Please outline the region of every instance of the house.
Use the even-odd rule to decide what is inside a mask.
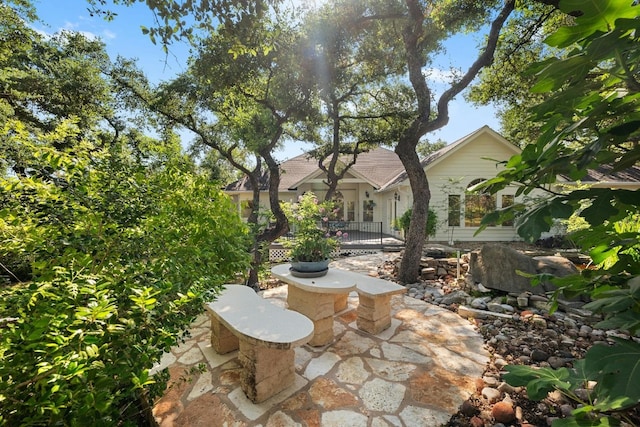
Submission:
[[[474,132],[431,154],[421,162],[429,180],[431,193],[430,208],[436,213],[438,226],[433,241],[512,241],[520,239],[513,224],[509,224],[489,227],[477,236],[474,236],[485,213],[515,203],[515,187],[507,188],[494,195],[477,195],[467,194],[467,189],[487,179],[494,177],[502,168],[496,161],[505,161],[522,150],[486,125]],[[400,236],[400,232],[394,228],[394,221],[412,206],[412,194],[407,175],[400,160],[394,152],[385,148],[377,148],[366,153],[359,154],[356,163],[339,183],[338,188],[342,220],[359,229],[369,223],[379,223],[384,234]],[[317,166],[317,160],[308,158],[304,154],[281,163],[280,200],[288,202],[296,201],[298,195],[311,190],[321,198],[326,193],[325,175]],[[606,170],[590,171],[588,178],[594,184],[636,189],[640,187],[640,169],[636,168],[630,175],[610,175]],[[252,193],[247,180],[243,179],[228,186],[225,190],[237,204],[241,215],[248,217]],[[267,178],[261,180],[261,204],[268,206]]]

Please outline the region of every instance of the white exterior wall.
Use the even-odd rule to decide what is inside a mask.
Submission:
[[[430,208],[437,213],[438,225],[436,235],[428,238],[433,241],[508,241],[521,240],[513,226],[502,226],[488,227],[477,236],[473,236],[479,227],[465,227],[464,211],[465,191],[471,182],[477,179],[491,179],[503,168],[495,163],[495,160],[508,160],[516,152],[489,133],[482,133],[473,140],[463,145],[427,166],[426,170],[431,192]],[[456,194],[460,196],[461,206],[460,226],[450,228],[447,223],[448,215],[448,194]],[[497,208],[502,208],[502,195],[515,195],[515,187],[504,189],[495,195]],[[490,158],[494,160],[485,160]]]
[[[232,195],[232,198],[238,209],[238,214],[242,219],[246,221],[248,217],[248,211],[243,210],[243,206],[247,202],[252,200],[253,196],[252,192],[243,192]],[[270,210],[270,205],[269,196],[268,192],[261,192],[259,200],[260,208],[264,210]],[[279,192],[279,199],[286,202],[293,201],[297,200],[297,196],[295,192],[285,192],[287,193]]]

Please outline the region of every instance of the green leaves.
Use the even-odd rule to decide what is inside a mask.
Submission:
[[[566,47],[590,36],[597,32],[607,32],[614,28],[616,20],[620,18],[636,18],[638,15],[637,8],[632,6],[633,0],[561,0],[558,5],[562,11],[568,14],[578,11],[582,14],[575,19],[575,25],[563,27],[544,41],[549,45],[561,48]]]
[[[617,339],[614,346],[596,345],[589,350],[585,357],[585,371],[598,382],[595,391],[598,397],[597,402],[594,406],[594,410],[607,411],[625,409],[640,403],[640,364],[640,344],[634,341]]]
[[[571,383],[569,382],[570,376],[569,370],[565,368],[555,370],[548,368],[533,369],[526,366],[510,365],[505,367],[508,373],[503,375],[503,379],[511,385],[516,386],[526,386],[528,397],[534,400],[541,400],[545,398],[549,392],[556,389],[561,390],[569,390]]]
[[[325,228],[330,217],[335,216],[335,204],[327,201],[320,203],[314,193],[308,192],[300,196],[297,203],[283,204],[283,208],[294,228],[294,241],[284,241],[286,247],[290,249],[291,260],[307,262],[323,261],[330,258],[332,254],[339,246],[339,238],[329,236],[329,230]]]
[[[0,317],[16,317],[0,334],[0,423],[11,425],[40,425],[71,424],[112,425],[114,420],[138,424],[135,400],[148,390],[164,391],[159,376],[150,377],[148,371],[168,348],[175,345],[194,317],[202,311],[202,301],[212,297],[220,286],[248,269],[247,232],[229,199],[205,178],[191,174],[192,167],[176,151],[149,163],[150,149],[138,146],[140,157],[132,157],[124,144],[100,147],[81,140],[72,156],[43,142],[48,139],[7,132],[2,136],[15,146],[19,145],[35,168],[55,172],[47,175],[0,177],[0,252],[22,258],[30,273],[24,282],[0,288]],[[63,136],[72,130],[58,127],[56,133]]]
[[[605,320],[598,323],[598,327],[610,329],[615,329],[626,330],[634,333],[640,330],[640,277],[637,276],[627,281],[626,285],[617,286],[602,290],[596,294],[594,300],[586,305],[585,308],[605,315]]]
[[[542,368],[537,369],[532,367],[515,365],[504,367],[507,372],[502,378],[512,386],[526,386],[528,397],[534,400],[543,400],[552,390],[558,390],[569,398],[578,400],[573,390],[586,387],[589,380],[597,383],[594,389],[590,391],[589,401],[585,402],[573,412],[575,417],[565,420],[558,424],[554,421],[554,426],[559,425],[565,426],[620,425],[617,419],[605,414],[633,407],[640,402],[640,390],[637,386],[640,382],[640,344],[629,340],[617,340],[614,346],[596,345],[587,352],[584,360],[576,362],[573,369],[562,368],[558,369]]]
[[[592,301],[584,307],[604,316],[598,327],[624,330],[635,335],[640,329],[640,197],[638,191],[617,189],[606,181],[616,181],[626,168],[639,165],[640,147],[636,142],[640,136],[640,95],[637,65],[640,60],[640,5],[630,0],[560,0],[559,5],[564,12],[577,16],[573,24],[564,26],[546,39],[547,45],[562,49],[559,54],[533,66],[530,71],[537,79],[532,91],[545,94],[546,100],[532,108],[530,118],[540,123],[542,131],[536,142],[525,147],[521,155],[510,160],[496,178],[488,181],[487,188],[494,193],[513,184],[519,184],[518,195],[547,192],[547,196],[526,203],[529,209],[520,216],[519,234],[529,240],[535,239],[556,220],[576,215],[584,220],[585,228],[570,235],[582,251],[591,255],[595,268],[583,270],[580,275],[551,280],[561,288],[555,295],[579,296],[586,293]],[[530,398],[543,399],[548,391],[557,389],[576,401],[575,388],[584,388],[588,381],[597,383],[587,400],[567,418],[554,421],[553,426],[597,426],[620,425],[624,410],[640,404],[640,344],[632,340],[618,340],[612,346],[598,345],[589,350],[584,359],[575,363],[573,369],[532,369],[524,367],[508,367],[507,381],[515,385],[526,385]],[[574,185],[563,188],[558,184],[564,180],[575,181]],[[598,182],[593,182],[587,174],[588,169]],[[499,213],[497,220],[507,218],[506,213]],[[486,221],[497,219],[495,214]]]

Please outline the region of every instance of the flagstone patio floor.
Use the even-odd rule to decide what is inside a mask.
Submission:
[[[372,335],[359,330],[356,325],[357,293],[351,293],[347,308],[334,317],[334,342],[319,348],[306,345],[295,349],[296,380],[293,385],[260,404],[255,404],[248,400],[240,388],[240,367],[237,360],[237,351],[224,355],[217,355],[210,346],[209,319],[203,314],[192,325],[191,338],[165,355],[158,369],[168,367],[171,374],[171,386],[153,408],[154,417],[162,427],[183,426],[265,426],[317,426],[321,427],[344,426],[439,426],[445,424],[475,389],[488,361],[488,354],[483,347],[483,341],[469,322],[452,312],[406,296],[393,296],[392,301],[392,327],[378,334]],[[348,258],[334,262],[333,267],[375,274],[374,264],[389,255],[381,254]],[[281,286],[261,292],[264,297],[281,306],[286,306],[287,286]],[[190,368],[205,366],[203,372],[188,374]]]

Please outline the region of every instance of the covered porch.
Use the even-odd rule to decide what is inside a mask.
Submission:
[[[351,256],[358,255],[362,255],[374,253],[387,249],[396,250],[404,246],[404,241],[399,236],[383,233],[382,222],[331,221],[328,221],[328,233],[334,234],[341,230],[340,247],[335,256],[346,255]],[[269,260],[273,262],[278,262],[288,260],[287,255],[287,251],[280,241],[295,238],[295,229],[293,231],[282,237],[276,242],[272,243],[269,249]]]

